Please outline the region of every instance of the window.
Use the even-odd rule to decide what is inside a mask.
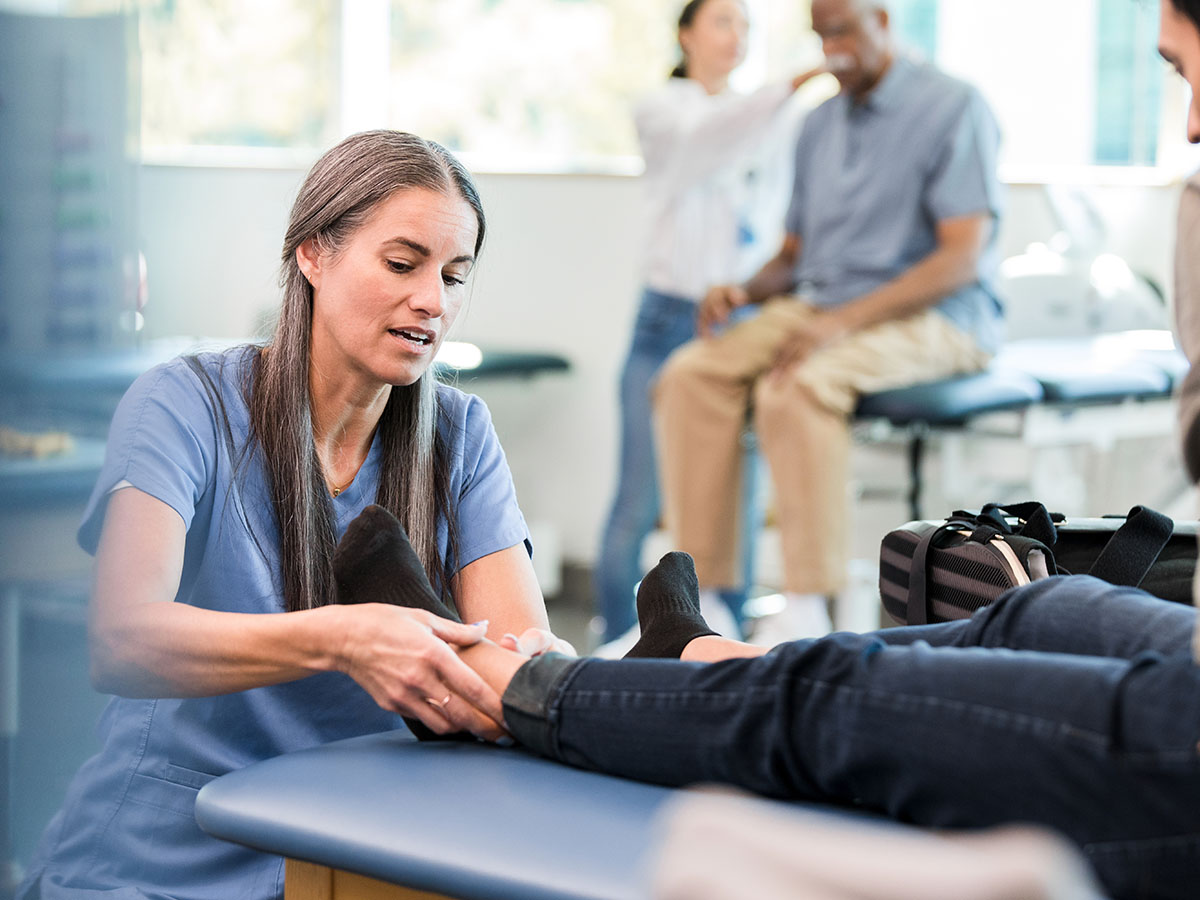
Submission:
[[[661,82],[678,57],[674,25],[683,0],[256,0],[145,0],[141,22],[143,145],[156,158],[188,147],[297,148],[309,154],[354,129],[383,126],[403,128],[436,139],[464,155],[475,169],[512,171],[627,170],[636,164],[636,145],[629,113],[635,98]],[[1182,87],[1157,58],[1155,5],[1131,0],[1011,0],[1001,4],[970,0],[892,0],[893,28],[902,43],[979,86],[994,108],[1004,133],[1003,157],[1009,173],[1098,166],[1143,167],[1175,163],[1181,144]],[[743,89],[814,64],[821,54],[804,0],[746,0],[752,24],[750,57],[734,79]]]
[[[336,137],[334,42],[337,22],[334,0],[181,0],[148,0],[140,6],[139,27],[143,148],[158,156],[176,154],[195,147],[280,148],[314,148]]]
[[[1178,90],[1164,91],[1166,68],[1156,53],[1157,5],[1127,0],[1011,0],[1003,4],[985,4],[963,0],[895,0],[896,31],[946,69],[976,84],[990,101],[1004,131],[1003,157],[1011,174],[1051,168],[1094,166],[1154,166],[1164,161],[1159,146],[1165,123],[1171,122],[1169,142],[1180,143],[1182,130],[1176,117]]]
[[[1157,54],[1157,15],[1153,4],[1132,3],[1127,0],[1099,0],[1096,30],[1096,126],[1093,152],[1097,164],[1152,165],[1156,163],[1164,79],[1162,73],[1164,65]]]
[[[433,138],[454,149],[508,168],[594,167],[605,159],[637,154],[629,112],[635,97],[665,78],[674,61],[676,0],[438,0],[434,2],[392,2],[391,9],[389,124]]]

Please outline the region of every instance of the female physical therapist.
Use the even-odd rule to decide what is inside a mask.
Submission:
[[[549,635],[546,614],[530,561],[528,535],[501,449],[482,401],[435,382],[429,367],[460,309],[486,226],[471,176],[443,148],[411,135],[380,130],[349,137],[315,163],[294,204],[283,251],[284,301],[272,342],[176,360],[142,375],[123,399],[112,423],[105,463],[78,534],[82,545],[97,556],[89,628],[94,685],[115,695],[101,719],[102,750],[82,767],[35,855],[20,898],[269,898],[282,894],[282,860],[209,838],[193,822],[195,792],[211,778],[263,758],[349,736],[401,727],[404,715],[441,734],[462,729],[496,738],[501,714],[498,697],[454,653],[489,634]],[[332,605],[331,553],[347,524],[371,502],[392,510],[405,525],[427,570],[469,626],[389,604]]]
[[[748,20],[741,0],[691,0],[682,10],[678,24],[678,38],[683,57],[666,84],[640,101],[635,110],[635,123],[644,161],[643,187],[646,235],[643,269],[644,287],[633,335],[620,379],[621,443],[616,495],[603,535],[594,584],[606,642],[616,640],[635,624],[634,588],[641,576],[640,559],[643,542],[658,521],[659,507],[649,391],[657,371],[672,351],[696,336],[697,303],[707,289],[743,269],[750,238],[747,228],[752,198],[746,172],[752,154],[783,116],[787,99],[820,68],[741,96],[728,88],[729,77],[745,57]],[[731,617],[720,608],[705,609],[722,632],[736,629]]]

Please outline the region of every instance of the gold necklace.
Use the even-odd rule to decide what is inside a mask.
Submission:
[[[341,486],[332,485],[327,483],[327,485],[330,489],[332,497],[336,498],[352,483],[353,477]]]

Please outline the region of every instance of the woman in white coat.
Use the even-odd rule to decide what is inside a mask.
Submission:
[[[740,273],[754,241],[750,225],[753,195],[749,165],[752,155],[782,118],[790,95],[821,69],[767,85],[747,96],[728,89],[729,76],[745,57],[748,19],[741,0],[691,0],[681,11],[677,34],[683,58],[665,85],[640,101],[635,110],[635,123],[645,165],[643,180],[646,231],[642,295],[631,344],[620,380],[621,438],[618,487],[603,537],[596,573],[597,612],[604,620],[603,641],[611,642],[635,626],[634,589],[641,575],[640,559],[643,542],[659,518],[659,498],[651,425],[650,386],[661,365],[674,349],[696,336],[697,303],[709,287]],[[723,632],[736,632],[737,624],[725,609],[704,610]]]

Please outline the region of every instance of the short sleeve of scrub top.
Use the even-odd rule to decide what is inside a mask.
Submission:
[[[139,377],[121,400],[111,422],[104,464],[77,534],[82,548],[95,554],[111,490],[124,481],[170,506],[182,518],[185,528],[190,527],[197,504],[214,471],[216,444],[216,421],[199,379],[181,358],[155,368]]]
[[[461,440],[452,441],[458,455],[452,470],[451,487],[457,500],[458,562],[446,561],[449,575],[482,557],[522,543],[531,556],[533,550],[526,524],[518,505],[515,490],[506,458],[494,429],[489,410],[481,399],[444,385],[439,387],[439,401],[453,434],[461,434]]]

